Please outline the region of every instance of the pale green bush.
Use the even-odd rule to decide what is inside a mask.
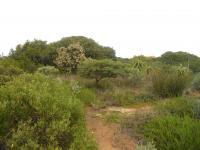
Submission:
[[[36,72],[39,73],[41,73],[45,75],[55,75],[59,74],[59,70],[53,66],[45,66],[38,68]]]
[[[173,72],[175,71],[170,72],[165,70],[158,70],[154,72],[152,76],[152,84],[153,92],[157,95],[161,97],[176,97],[182,95],[183,91],[187,86],[190,80],[190,75],[188,74],[180,74],[177,72]]]
[[[84,123],[84,113],[83,104],[75,97],[73,95],[70,89],[69,85],[51,79],[46,76],[39,74],[32,75],[26,74],[21,76],[10,82],[4,86],[0,87],[0,145],[4,145],[9,149],[64,149],[70,149],[73,144],[74,149],[86,149],[88,145],[92,145],[93,149],[95,149],[96,145],[90,138],[87,133]],[[81,145],[74,145],[74,142],[77,143],[82,143]]]
[[[151,121],[146,126],[144,130],[145,137],[153,141],[157,149],[160,150],[198,150],[200,146],[200,124],[199,120],[194,120],[188,117],[184,117],[182,118],[175,116],[164,116],[162,117],[156,118]]]

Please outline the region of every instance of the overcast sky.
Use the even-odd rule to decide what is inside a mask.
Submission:
[[[117,56],[126,57],[130,57],[141,54],[149,56],[151,55],[158,56],[167,51],[186,51],[200,56],[200,0],[0,0],[0,52],[6,54],[19,43],[23,43],[27,40],[40,39],[50,42],[59,40],[60,38],[75,35],[82,35],[92,38],[102,45],[113,47],[116,51]]]

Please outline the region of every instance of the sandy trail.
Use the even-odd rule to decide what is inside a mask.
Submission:
[[[102,118],[98,111],[95,111],[95,110],[91,108],[87,108],[86,113],[86,123],[87,127],[94,136],[99,146],[99,150],[134,150],[135,148],[135,143],[133,139],[131,138],[126,134],[121,132],[120,129],[119,125],[115,124],[107,124]]]

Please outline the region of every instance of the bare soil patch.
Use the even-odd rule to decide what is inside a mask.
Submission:
[[[135,143],[134,139],[129,136],[128,134],[124,133],[121,132],[120,127],[118,124],[114,124],[114,123],[110,124],[106,123],[103,119],[102,116],[99,111],[95,110],[92,108],[87,108],[86,113],[86,123],[87,127],[89,130],[94,136],[99,146],[99,150],[134,150],[135,148]]]

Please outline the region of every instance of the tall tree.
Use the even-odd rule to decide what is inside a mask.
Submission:
[[[74,36],[70,37],[67,37],[63,38],[60,40],[56,42],[50,44],[52,48],[53,47],[58,48],[63,47],[67,47],[71,44],[75,43],[79,43],[83,48],[85,51],[85,55],[87,58],[98,59],[114,59],[115,57],[115,50],[113,48],[107,47],[102,46],[96,42],[92,39],[82,36]]]
[[[170,51],[165,53],[161,56],[160,60],[165,63],[168,64],[173,65],[177,65],[179,66],[181,64],[186,67],[190,68],[193,72],[200,72],[200,58],[197,56],[189,53],[178,51],[180,52],[170,52]]]

